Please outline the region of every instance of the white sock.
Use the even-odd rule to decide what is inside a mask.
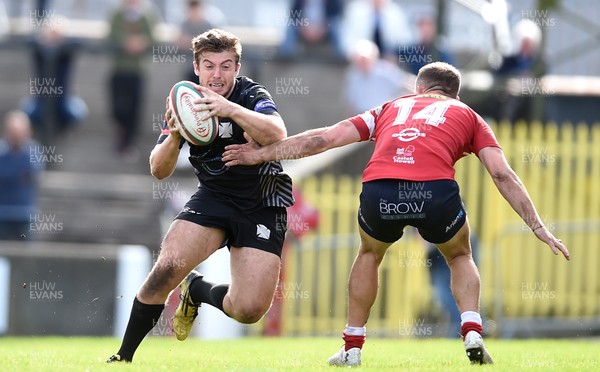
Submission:
[[[353,327],[346,325],[345,331],[343,332],[347,335],[352,336],[365,336],[366,334],[366,328],[365,326],[361,327]]]
[[[461,314],[461,326],[467,322],[474,322],[480,325],[482,325],[482,319],[479,313],[474,311],[466,311]]]

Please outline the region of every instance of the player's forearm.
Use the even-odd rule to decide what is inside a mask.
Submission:
[[[230,118],[233,120],[258,143],[264,146],[271,144],[286,138],[287,132],[284,123],[280,116],[276,115],[269,115],[263,114],[246,109],[238,105],[231,112]]]
[[[160,180],[167,178],[172,174],[176,167],[179,154],[179,141],[173,139],[173,136],[169,135],[162,144],[156,146],[152,151],[150,155],[150,166],[151,174],[156,178]]]
[[[328,142],[323,135],[328,128],[318,128],[289,137],[283,140],[261,149],[263,161],[297,159],[317,154],[328,150],[330,147]]]
[[[340,147],[352,143],[360,141],[361,137],[355,126],[348,120],[344,120],[332,126],[313,129],[287,138],[283,140],[264,147],[259,147],[255,144],[235,145],[230,145],[226,147],[223,156],[223,161],[225,161],[227,166],[244,165],[250,165],[262,163],[275,160],[287,160],[296,159],[317,154],[333,148]]]
[[[530,228],[532,231],[544,225],[524,185],[514,171],[510,170],[493,176],[493,179],[499,191],[517,213]]]

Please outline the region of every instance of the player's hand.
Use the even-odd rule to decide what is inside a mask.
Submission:
[[[178,140],[182,138],[180,133],[179,132],[179,126],[176,118],[173,114],[172,110],[170,107],[170,97],[167,97],[166,102],[166,110],[165,114],[164,119],[166,122],[170,132],[170,135],[174,138],[172,139]]]
[[[538,239],[544,242],[548,245],[555,255],[558,255],[560,251],[566,259],[570,261],[570,254],[568,250],[561,240],[556,238],[545,226],[542,226],[537,228],[533,231]]]
[[[260,153],[261,146],[257,142],[253,140],[251,136],[244,132],[244,136],[249,143],[243,144],[235,144],[226,146],[222,158],[222,160],[228,167],[236,165],[252,165],[264,162],[261,158]]]
[[[204,98],[199,98],[194,101],[197,111],[209,111],[200,120],[206,120],[214,116],[227,117],[231,117],[233,112],[235,109],[235,104],[228,100],[220,94],[214,92],[208,88],[199,85],[195,85],[196,89],[201,92]]]

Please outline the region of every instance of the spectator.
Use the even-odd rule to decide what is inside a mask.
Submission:
[[[405,45],[400,46],[399,51],[399,64],[412,74],[417,75],[420,68],[429,63],[437,61],[445,62],[454,65],[454,58],[448,51],[444,50],[436,40],[438,32],[435,18],[431,16],[423,16],[417,23],[418,35],[419,41],[417,44]]]
[[[134,141],[137,133],[143,101],[144,83],[144,55],[149,52],[154,41],[153,30],[158,19],[153,9],[143,0],[122,0],[122,4],[112,14],[109,21],[110,27],[109,41],[113,56],[113,64],[110,79],[110,100],[112,111],[112,115],[117,125],[117,143],[116,148],[119,154],[131,160],[135,160],[139,154],[134,147]]]
[[[348,4],[344,13],[341,30],[342,40],[342,46],[346,56],[350,56],[353,47],[358,40],[365,39],[373,41],[378,47],[383,58],[389,59],[395,63],[397,51],[400,45],[406,45],[411,43],[413,39],[407,18],[401,7],[397,4],[390,0],[354,0]]]
[[[35,213],[37,201],[38,175],[43,167],[31,155],[37,143],[32,139],[32,130],[28,116],[24,112],[15,110],[8,113],[5,118],[4,135],[0,142],[0,195],[0,240],[11,240],[28,239],[30,217]]]
[[[533,21],[524,18],[513,26],[513,36],[516,49],[514,53],[503,57],[501,62],[495,71],[496,77],[500,80],[499,84],[503,87],[502,101],[499,107],[498,119],[512,122],[521,119],[530,121],[537,117],[533,110],[533,95],[537,90],[539,78],[545,74],[546,65],[541,52],[542,33],[539,26]]]
[[[187,0],[186,16],[184,21],[180,26],[180,32],[177,39],[177,44],[179,48],[188,52],[190,59],[192,58],[191,45],[192,38],[200,34],[213,28],[222,28],[226,22],[224,14],[216,7],[206,4],[204,0]],[[198,77],[194,71],[193,65],[188,63],[185,72],[184,79],[189,81],[198,82]]]
[[[348,107],[349,115],[355,115],[361,113],[403,94],[408,94],[409,90],[405,88],[406,77],[402,70],[396,65],[386,60],[379,59],[379,51],[375,43],[368,40],[359,40],[356,44],[351,57],[351,64],[348,68],[346,75],[345,94],[345,101]]]
[[[48,14],[48,9],[51,1],[49,0],[32,0],[33,6],[30,12],[34,13],[35,21],[38,22],[42,21]]]
[[[23,102],[22,108],[28,115],[36,131],[43,143],[52,143],[57,135],[63,135],[75,125],[82,122],[86,116],[88,111],[87,106],[81,98],[72,93],[71,85],[73,66],[76,54],[81,45],[81,40],[65,36],[65,31],[68,26],[68,19],[57,16],[43,23],[39,32],[35,34],[30,42],[34,72],[34,76],[30,81],[30,97]]]
[[[310,45],[328,42],[332,49],[334,57],[340,59],[344,58],[340,43],[340,21],[343,10],[343,0],[294,0],[290,8],[286,25],[284,39],[279,47],[279,57],[286,59],[292,58],[297,55],[299,42],[303,42]]]

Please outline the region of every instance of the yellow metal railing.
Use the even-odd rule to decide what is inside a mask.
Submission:
[[[600,171],[600,126],[540,124],[494,125],[496,134],[510,163],[525,184],[542,218],[551,231],[566,243],[573,255],[571,263],[554,256],[546,245],[537,240],[500,194],[478,159],[472,155],[458,162],[456,175],[472,228],[479,241],[479,264],[482,280],[482,305],[487,317],[561,317],[566,318],[595,317],[600,319]],[[347,279],[359,243],[356,218],[361,177],[327,175],[296,181],[307,201],[320,210],[320,226],[288,247],[285,257],[285,277],[283,285],[282,333],[286,335],[339,334],[346,321]],[[399,336],[408,335],[403,329],[412,328],[430,310],[431,294],[424,243],[415,231],[407,227],[404,238],[389,249],[380,270],[380,289],[377,301],[371,312],[368,327],[371,335]]]

